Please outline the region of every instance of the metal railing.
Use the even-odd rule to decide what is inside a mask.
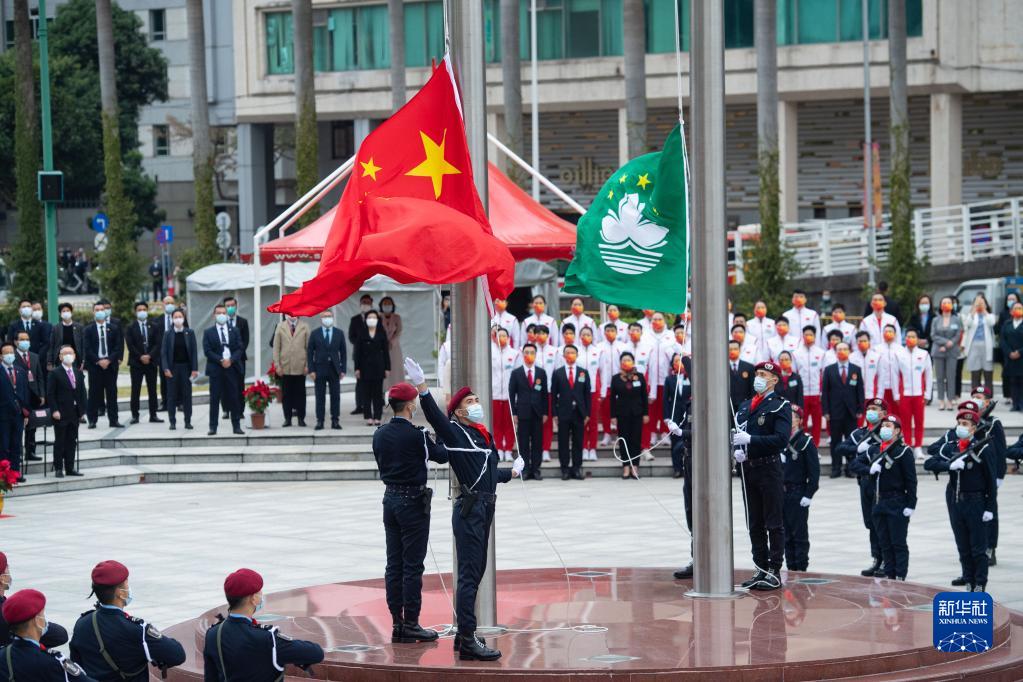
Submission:
[[[933,265],[968,262],[1012,255],[1018,261],[1020,253],[1023,197],[1013,197],[970,204],[915,210],[913,214],[913,233],[918,257],[925,258]],[[868,262],[868,236],[861,217],[834,220],[818,220],[782,224],[782,240],[784,247],[792,253],[802,268],[801,277],[823,277],[866,271]],[[741,226],[729,233],[729,275],[736,282],[744,281],[743,271],[744,253],[759,236],[759,224]],[[882,226],[877,231],[877,264],[882,264],[887,261],[891,238],[890,215],[884,214]]]

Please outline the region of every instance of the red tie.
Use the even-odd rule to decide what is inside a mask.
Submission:
[[[844,365],[841,368],[841,378],[843,385],[846,384],[846,369]]]
[[[532,369],[529,369],[527,375],[529,385],[532,386],[533,382],[533,373]]]
[[[16,373],[13,368],[8,368],[9,377],[12,384],[12,386],[16,388]]]
[[[575,372],[574,366],[572,366],[569,370],[569,380],[570,388],[574,388]]]

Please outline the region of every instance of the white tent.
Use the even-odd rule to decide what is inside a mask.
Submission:
[[[251,336],[248,352],[250,360],[246,372],[249,377],[265,375],[270,363],[270,349],[274,330],[281,318],[262,309],[257,317],[253,308],[253,265],[224,263],[207,266],[193,273],[187,279],[187,303],[189,324],[198,331],[211,326],[214,307],[226,296],[233,295],[238,299],[238,314],[250,320]],[[436,354],[440,339],[439,302],[436,287],[424,284],[403,285],[383,276],[374,276],[356,293],[333,308],[337,327],[347,336],[348,321],[359,311],[359,299],[364,292],[372,295],[375,307],[381,298],[388,295],[394,299],[396,311],[402,316],[403,330],[401,341],[403,353],[417,358],[427,373],[436,369]],[[280,298],[281,267],[277,264],[260,267],[261,299],[263,303],[272,303]],[[315,276],[320,263],[292,263],[285,269],[284,286],[286,292],[293,291]],[[257,318],[261,324],[263,347],[257,349],[254,322]],[[312,330],[319,326],[318,318],[305,318]],[[349,375],[354,371],[350,346],[348,352]]]

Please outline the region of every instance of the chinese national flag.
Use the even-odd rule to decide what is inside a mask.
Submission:
[[[383,274],[401,283],[451,284],[486,275],[493,298],[504,298],[513,288],[514,260],[507,246],[494,236],[475,186],[462,118],[448,57],[414,98],[366,138],[359,149],[351,177],[345,189],[328,236],[317,275],[267,310],[309,317],[351,296],[372,275]]]

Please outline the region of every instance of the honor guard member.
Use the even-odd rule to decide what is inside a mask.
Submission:
[[[11,642],[0,650],[0,680],[35,682],[98,682],[93,678],[88,676],[81,667],[58,652],[47,650],[41,642],[49,628],[45,615],[45,596],[36,590],[26,589],[16,593],[5,601],[2,608],[3,618],[9,625],[12,636]]]
[[[859,453],[850,466],[851,470],[860,475],[868,475],[874,488],[874,502],[872,517],[882,556],[885,576],[889,579],[905,580],[908,571],[909,551],[907,541],[908,525],[917,503],[917,482],[915,461],[912,449],[902,441],[901,420],[892,414],[882,420],[878,433],[881,443],[873,443],[863,452]]]
[[[927,471],[950,473],[945,498],[949,504],[950,521],[962,568],[962,575],[967,591],[985,591],[988,577],[988,525],[997,515],[995,447],[989,438],[981,436],[978,428],[981,418],[978,413],[964,410],[957,413],[956,440],[944,444],[936,455],[929,456],[924,465]]]
[[[494,661],[501,657],[501,652],[488,647],[475,636],[476,626],[475,604],[479,584],[486,567],[490,528],[494,516],[497,484],[507,482],[521,473],[523,465],[521,458],[516,460],[514,469],[499,469],[497,453],[492,439],[483,424],[484,412],[478,398],[469,387],[461,387],[450,399],[446,415],[440,410],[429,392],[422,369],[414,360],[406,357],[405,366],[406,374],[417,387],[424,414],[448,452],[450,465],[456,476],[460,487],[460,496],[453,502],[452,523],[458,562],[458,580],[456,594],[456,609],[458,632],[455,642],[461,660]]]
[[[12,576],[7,557],[4,553],[0,551],[0,647],[7,645],[11,640],[11,632],[8,624],[2,615],[2,607],[7,599],[6,595],[12,584]],[[65,628],[55,623],[49,623],[48,631],[39,642],[47,649],[52,649],[68,643],[68,635]]]
[[[865,453],[871,445],[880,443],[879,431],[881,423],[887,415],[886,405],[881,398],[871,398],[864,402],[864,425],[856,429],[844,440],[835,447],[837,454],[846,461],[846,465],[851,471],[851,462],[861,453]],[[862,518],[864,525],[868,531],[872,565],[861,571],[861,575],[868,577],[883,577],[882,556],[872,516],[874,501],[874,486],[869,475],[857,474]]]
[[[392,618],[392,643],[430,642],[438,639],[438,633],[421,627],[419,623],[424,562],[428,546],[433,491],[427,484],[429,460],[446,464],[448,456],[444,448],[436,444],[423,429],[412,424],[418,393],[411,384],[402,381],[389,390],[388,403],[394,414],[393,418],[374,432],[373,451],[385,490],[383,501],[383,519],[386,541],[386,562],[385,577],[386,599]]]
[[[782,456],[791,438],[791,405],[773,391],[780,377],[780,368],[774,362],[762,362],[755,367],[754,394],[752,398],[743,402],[735,415],[734,456],[739,467],[746,506],[753,561],[757,570],[753,576],[741,585],[746,588],[761,590],[778,589],[781,585],[779,573],[784,557],[783,484]]]
[[[259,624],[253,616],[263,607],[263,579],[258,573],[243,567],[227,576],[223,585],[229,609],[226,620],[218,615],[218,621],[205,633],[204,654],[204,682],[282,682],[285,677],[285,665],[292,664],[307,671],[311,666],[322,661],[324,657],[323,649],[317,643],[294,639],[279,632],[276,626]]]
[[[70,645],[71,659],[99,682],[145,682],[150,680],[148,665],[158,668],[164,678],[168,668],[181,665],[186,659],[185,651],[179,642],[162,634],[158,629],[141,619],[130,616],[123,609],[132,603],[132,595],[128,582],[129,570],[119,562],[108,560],[96,565],[91,573],[92,591],[98,597],[95,609],[84,613],[75,625]]]
[[[691,398],[691,359],[676,353],[672,358],[672,374],[668,376],[665,385],[663,409],[663,420],[670,435],[671,455],[675,478],[683,478],[683,498],[687,526],[690,532],[692,554],[692,539],[691,424],[690,414]],[[675,579],[689,579],[693,577],[693,564],[691,560],[688,565],[674,572]]]
[[[817,449],[809,435],[802,428],[802,409],[792,405],[792,434],[786,450],[782,455],[785,493],[783,513],[785,536],[785,561],[789,571],[806,571],[808,567],[809,548],[808,515],[813,496],[819,488],[820,467]]]
[[[992,400],[992,392],[990,386],[982,385],[972,389],[971,397],[978,404],[980,420],[977,429],[977,440],[989,440],[993,448],[993,456],[995,468],[996,490],[996,497],[1007,473],[1007,443],[1003,426],[1000,420],[992,414],[997,401]],[[987,551],[989,568],[997,564],[996,550],[998,542],[999,526],[998,514],[994,519],[987,524],[988,536],[988,544]]]

